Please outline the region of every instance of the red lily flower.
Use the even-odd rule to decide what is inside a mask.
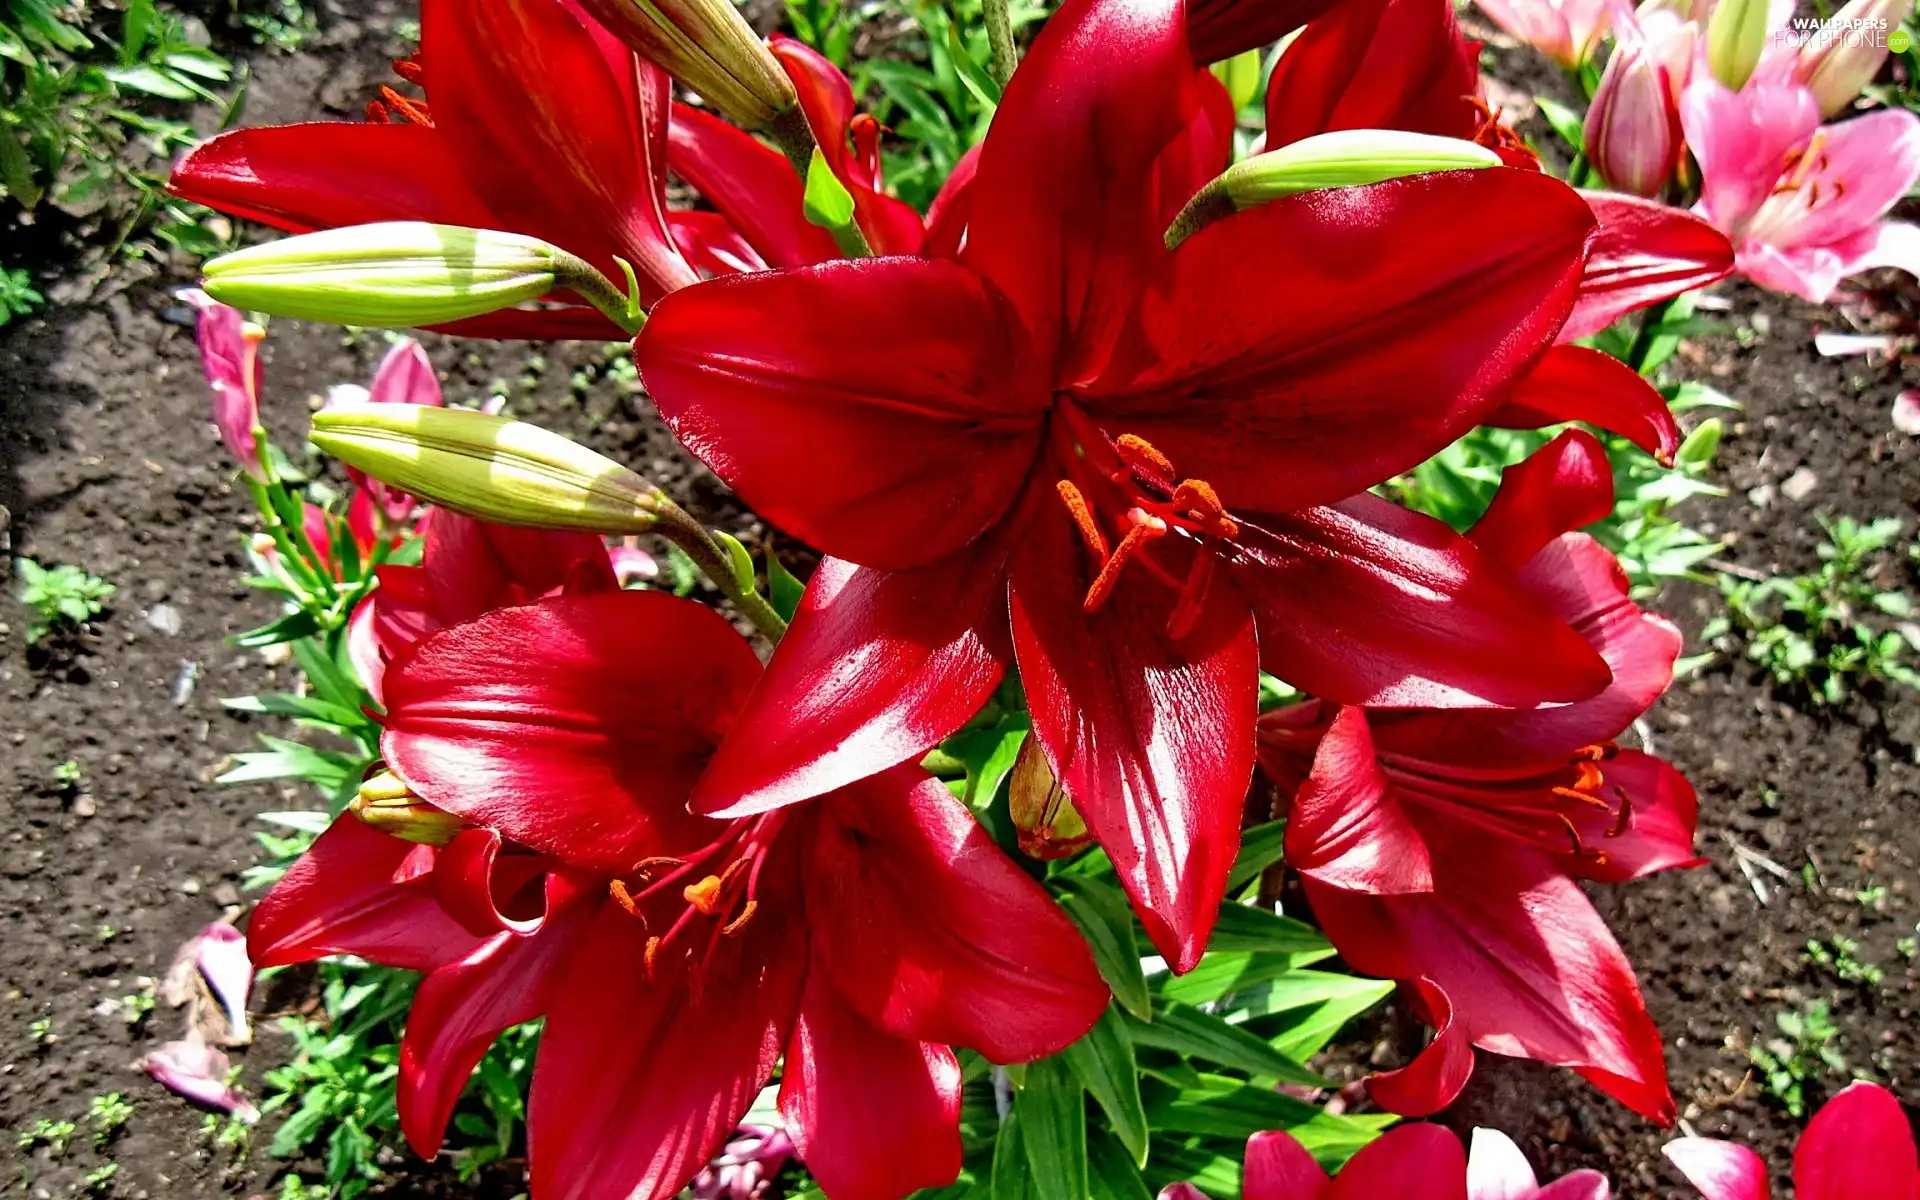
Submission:
[[[1345,0],[1310,22],[1280,58],[1270,79],[1267,102],[1267,149],[1332,130],[1363,128],[1401,129],[1478,141],[1495,149],[1512,166],[1538,170],[1538,160],[1479,98],[1478,44],[1462,36],[1448,0]],[[1733,247],[1711,224],[1682,210],[1618,193],[1582,191],[1600,225],[1588,248],[1578,301],[1558,339],[1563,343],[1595,333],[1628,313],[1722,279],[1733,270]],[[1487,417],[1486,424],[1527,429],[1572,420],[1583,421],[1620,433],[1665,462],[1678,449],[1678,430],[1663,400],[1650,384],[1607,357],[1563,345],[1546,355],[1512,401]]]
[[[580,15],[568,0],[424,0],[421,63],[407,69],[429,92],[426,102],[391,95],[377,123],[320,122],[234,131],[212,139],[189,154],[175,170],[169,186],[182,197],[293,232],[390,220],[417,220],[502,230],[542,237],[619,280],[616,255],[636,267],[645,303],[698,278],[669,232],[664,199],[665,141],[671,81]],[[624,338],[610,320],[583,304],[553,309],[509,312],[458,323],[450,331],[480,336]]]
[[[1331,1179],[1299,1141],[1284,1131],[1260,1132],[1249,1139],[1244,1158],[1242,1194],[1245,1200],[1609,1200],[1611,1190],[1604,1177],[1593,1171],[1577,1171],[1542,1187],[1519,1149],[1503,1133],[1483,1128],[1474,1130],[1470,1154],[1464,1154],[1457,1138],[1438,1126],[1411,1123],[1391,1130],[1362,1149]],[[1182,1182],[1162,1190],[1159,1200],[1204,1200],[1202,1192]]]
[[[1525,704],[1590,696],[1606,679],[1600,658],[1441,524],[1355,492],[1418,462],[1479,421],[1551,341],[1570,304],[1591,219],[1573,192],[1538,174],[1506,170],[1459,173],[1289,199],[1228,218],[1167,252],[1165,223],[1225,163],[1214,111],[1195,75],[1175,0],[1077,1],[1050,19],[1006,93],[963,201],[969,212],[960,258],[887,257],[710,281],[665,299],[635,345],[642,374],[666,421],[759,512],[829,554],[748,713],[755,736],[723,750],[695,798],[700,810],[742,816],[813,796],[920,753],[972,716],[1015,654],[1051,766],[1120,870],[1163,953],[1182,970],[1197,960],[1225,884],[1249,773],[1258,664],[1319,694],[1384,704]]]
[[[1893,1094],[1876,1084],[1856,1082],[1843,1089],[1822,1107],[1804,1131],[1794,1152],[1793,1179],[1796,1200],[1915,1200],[1920,1197],[1920,1163],[1909,1118]],[[1712,1139],[1691,1137],[1674,1140],[1663,1147],[1667,1157],[1707,1200],[1770,1200],[1769,1171],[1760,1156],[1746,1147]]]
[[[1314,700],[1263,716],[1261,765],[1293,798],[1286,838],[1289,863],[1299,871],[1316,916],[1347,961],[1360,971],[1405,981],[1440,1035],[1409,1068],[1371,1080],[1374,1098],[1395,1111],[1422,1116],[1451,1102],[1472,1070],[1472,1047],[1571,1066],[1638,1111],[1664,1121],[1673,1117],[1658,1032],[1648,1017],[1630,966],[1575,880],[1621,881],[1659,870],[1699,865],[1691,850],[1696,807],[1692,789],[1669,763],[1613,742],[1666,689],[1682,640],[1678,630],[1630,602],[1625,578],[1610,554],[1576,529],[1610,511],[1613,490],[1604,451],[1590,435],[1572,430],[1509,471],[1495,500],[1470,536],[1591,642],[1612,668],[1613,684],[1590,700],[1524,712],[1375,711]]]
[[[587,591],[497,610],[421,638],[387,668],[385,759],[417,796],[471,824],[442,849],[412,846],[346,819],[336,823],[258,909],[249,940],[261,966],[344,952],[425,971],[402,1046],[399,1100],[404,1131],[418,1152],[432,1155],[465,1080],[500,1029],[545,1014],[528,1126],[534,1193],[555,1200],[671,1197],[701,1170],[734,1130],[785,1050],[781,1113],[802,1157],[835,1200],[886,1200],[951,1181],[960,1167],[958,1042],[1000,1061],[1024,1061],[1063,1049],[1096,1021],[1108,996],[1082,939],[1041,888],[1004,857],[946,788],[908,765],[803,806],[752,819],[718,822],[687,813],[686,796],[760,671],[749,645],[713,610],[657,592]]]
[[[1186,6],[1186,27],[1194,61],[1202,65],[1234,57],[1246,51],[1272,44],[1337,5],[1341,0],[1189,0]]]

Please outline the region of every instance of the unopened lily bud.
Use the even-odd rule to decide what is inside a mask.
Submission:
[[[411,793],[407,785],[390,771],[383,771],[363,782],[347,811],[368,826],[403,840],[427,845],[442,846],[449,844],[467,824],[464,819],[433,806]]]
[[[658,489],[611,459],[537,426],[481,412],[404,404],[386,404],[328,410],[314,414],[311,440],[318,448],[368,475],[410,495],[482,520],[511,525],[623,535],[644,533],[654,529],[661,507],[671,504]]]
[[[636,53],[669,73],[732,121],[753,130],[772,130],[784,119],[797,115],[798,99],[792,80],[730,0],[581,0],[586,11]]]
[[[1609,60],[1585,121],[1584,152],[1614,189],[1643,197],[1656,198],[1677,167],[1684,143],[1679,110],[1668,68],[1643,41],[1622,39]]]
[[[1714,76],[1727,88],[1737,91],[1744,87],[1761,59],[1769,34],[1770,0],[1718,0],[1708,21],[1707,30],[1707,62]]]
[[[1048,860],[1066,857],[1078,852],[1094,840],[1070,798],[1055,777],[1037,738],[1029,736],[1022,747],[1009,779],[1010,811],[1021,851],[1036,859]]]
[[[274,315],[367,327],[396,328],[442,324],[506,309],[547,295],[566,273],[589,267],[540,239],[515,234],[417,222],[388,222],[346,227],[287,238],[218,257],[203,265],[203,289],[224,304]]]
[[[1795,68],[1795,79],[1810,88],[1824,116],[1830,118],[1848,109],[1877,74],[1890,53],[1889,39],[1913,9],[1913,0],[1850,0],[1815,35],[1800,52]]]
[[[1198,192],[1169,227],[1165,240],[1170,249],[1216,219],[1274,200],[1314,190],[1374,184],[1417,174],[1501,166],[1501,160],[1493,150],[1466,140],[1395,130],[1342,130],[1308,137],[1237,163]]]

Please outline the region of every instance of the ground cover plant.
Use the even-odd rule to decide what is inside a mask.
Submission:
[[[1015,1193],[1361,1195],[1415,1169],[1434,1194],[1531,1194],[1539,1175],[1496,1133],[1461,1142],[1426,1122],[1469,1088],[1478,1050],[1571,1068],[1654,1127],[1677,1118],[1660,1031],[1590,891],[1697,866],[1694,788],[1650,745],[1645,714],[1687,661],[1678,629],[1642,606],[1672,581],[1709,577],[1727,546],[1695,518],[1738,396],[1667,377],[1686,339],[1712,330],[1691,293],[1735,271],[1804,296],[1901,255],[1907,227],[1875,222],[1920,171],[1846,174],[1846,126],[1802,122],[1827,73],[1884,69],[1802,55],[1737,5],[1700,15],[1698,79],[1637,96],[1706,112],[1690,159],[1644,169],[1616,139],[1637,44],[1627,16],[1603,70],[1587,33],[1540,35],[1596,99],[1570,190],[1480,96],[1479,64],[1447,6],[1399,1],[1284,14],[1086,1],[1044,14],[931,7],[880,49],[855,17],[801,5],[769,42],[722,9],[495,1],[423,8],[420,50],[359,121],[238,130],[191,153],[173,176],[177,195],[295,233],[206,264],[202,292],[186,293],[220,434],[252,506],[251,585],[279,610],[234,643],[286,662],[291,686],[228,699],[230,711],[290,723],[236,756],[226,782],[309,784],[327,811],[269,813],[246,941],[292,1051],[255,1089],[287,1193],[362,1194],[392,1172],[400,1143],[482,1185],[503,1166],[537,1195]],[[632,339],[568,377],[575,400],[623,377],[777,535],[742,540],[631,467],[515,416],[545,363],[450,404],[421,345],[396,339],[365,386],[334,381],[311,421],[269,422],[264,351],[290,318],[490,337]],[[1830,573],[1767,588],[1830,625],[1866,602],[1901,636],[1883,536],[1835,521]],[[1344,1088],[1311,1064],[1389,997],[1432,1037]],[[217,1052],[147,1061],[156,1079],[217,1109],[207,1139],[244,1147],[254,1106]],[[1736,167],[1772,211],[1714,172],[1713,129],[1789,102],[1778,153],[1818,167]],[[1877,990],[1887,977],[1840,933],[1804,942],[1808,977]],[[1826,1040],[1755,1062],[1804,1113],[1825,1093]],[[1821,699],[1835,676],[1902,682],[1894,651],[1852,659],[1820,623]],[[1830,1186],[1912,1189],[1911,1147],[1854,1165]],[[1854,194],[1844,225],[1807,226],[1815,175]],[[1400,94],[1364,82],[1383,60],[1432,85]],[[1606,1194],[1601,1177],[1574,1171],[1543,1194]],[[82,1186],[112,1190],[118,1164],[102,1159]]]

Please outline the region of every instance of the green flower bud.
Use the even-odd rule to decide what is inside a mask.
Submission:
[[[404,492],[476,518],[509,525],[623,535],[652,531],[669,502],[659,490],[617,463],[566,438],[533,425],[475,411],[402,404],[383,404],[330,409],[314,415],[311,442],[327,453]]]
[[[384,771],[363,782],[347,809],[350,813],[368,826],[406,841],[435,846],[446,846],[468,825],[464,819],[427,803],[411,793],[407,784],[390,771]]]
[[[389,222],[346,227],[282,239],[217,257],[203,265],[203,289],[220,302],[238,308],[288,317],[369,327],[395,328],[442,324],[505,309],[547,295],[563,275],[592,268],[539,239],[514,234],[416,222]]]
[[[1388,130],[1344,130],[1312,136],[1237,163],[1201,190],[1174,220],[1165,237],[1170,249],[1215,220],[1281,198],[1315,190],[1373,184],[1416,174],[1500,166],[1502,161],[1491,149],[1469,141],[1426,134]]]
[[[1718,0],[1708,21],[1707,30],[1707,60],[1712,74],[1727,88],[1737,91],[1744,87],[1758,64],[1766,45],[1769,32],[1770,0]]]
[[[582,0],[584,9],[636,53],[669,73],[733,121],[751,130],[772,130],[798,110],[798,98],[791,80],[762,39],[753,31],[731,0]]]

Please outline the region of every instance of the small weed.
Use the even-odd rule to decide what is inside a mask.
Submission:
[[[1739,579],[1723,574],[1719,582],[1729,614],[1710,623],[1702,634],[1709,640],[1737,638],[1745,642],[1745,656],[1764,667],[1776,684],[1803,688],[1816,702],[1837,704],[1863,680],[1882,679],[1920,689],[1920,671],[1908,662],[1911,634],[1898,628],[1880,629],[1875,620],[1903,620],[1914,614],[1914,602],[1904,591],[1877,588],[1868,578],[1872,568],[1902,530],[1900,520],[1888,518],[1863,523],[1844,517],[1822,523],[1828,535],[1818,552],[1823,564],[1811,574],[1762,580]]]
[[[28,644],[38,644],[58,629],[79,627],[100,614],[115,591],[113,586],[75,566],[65,565],[48,569],[31,559],[23,557],[15,560],[22,584],[18,599],[35,613],[26,632]]]
[[[282,1177],[275,1200],[330,1200],[332,1190],[325,1184],[308,1184],[297,1175],[289,1174]]]
[[[43,1017],[30,1022],[28,1028],[30,1038],[38,1046],[48,1046],[57,1040],[52,1031],[52,1023],[50,1018]]]
[[[69,1121],[53,1121],[42,1118],[38,1120],[32,1128],[19,1134],[16,1140],[20,1150],[30,1152],[37,1144],[46,1146],[51,1157],[58,1159],[64,1157],[70,1143],[78,1128],[76,1123]]]
[[[1784,1011],[1776,1014],[1775,1022],[1781,1036],[1748,1047],[1750,1063],[1761,1073],[1763,1090],[1781,1104],[1790,1115],[1799,1119],[1807,1113],[1805,1085],[1828,1072],[1845,1075],[1849,1068],[1833,1043],[1839,1032],[1831,1022],[1829,1006],[1816,1001],[1799,1012]]]
[[[149,1016],[155,1007],[156,1000],[153,991],[149,989],[122,997],[121,1001],[124,1018],[129,1026],[137,1026]]]
[[[1912,936],[1904,936],[1896,940],[1895,944],[1896,952],[1906,961],[1911,963],[1920,957],[1920,937]]]
[[[104,1147],[117,1135],[133,1114],[133,1107],[117,1091],[93,1097],[89,1103],[88,1118],[92,1131],[92,1138],[96,1146]]]
[[[201,1138],[216,1148],[230,1150],[236,1159],[244,1159],[251,1143],[252,1126],[248,1122],[230,1114],[207,1113],[203,1118],[201,1129]]]
[[[77,760],[70,759],[59,764],[53,769],[52,776],[56,784],[64,791],[79,791],[82,781],[82,769]]]
[[[240,22],[250,30],[256,43],[286,53],[295,53],[319,32],[316,15],[298,0],[267,0],[258,11],[241,13]]]
[[[1858,944],[1850,939],[1836,936],[1829,943],[1816,939],[1807,941],[1802,961],[1825,971],[1841,982],[1878,988],[1884,977],[1880,968],[1857,958]]]
[[[1855,901],[1863,907],[1877,910],[1883,908],[1888,894],[1888,888],[1883,885],[1874,885],[1857,891],[1854,897]]]
[[[103,1193],[111,1189],[112,1183],[120,1168],[116,1162],[108,1162],[89,1172],[84,1178],[84,1185],[89,1192]]]
[[[44,296],[33,287],[31,275],[24,268],[0,268],[0,328],[17,318],[28,315],[44,303]]]

